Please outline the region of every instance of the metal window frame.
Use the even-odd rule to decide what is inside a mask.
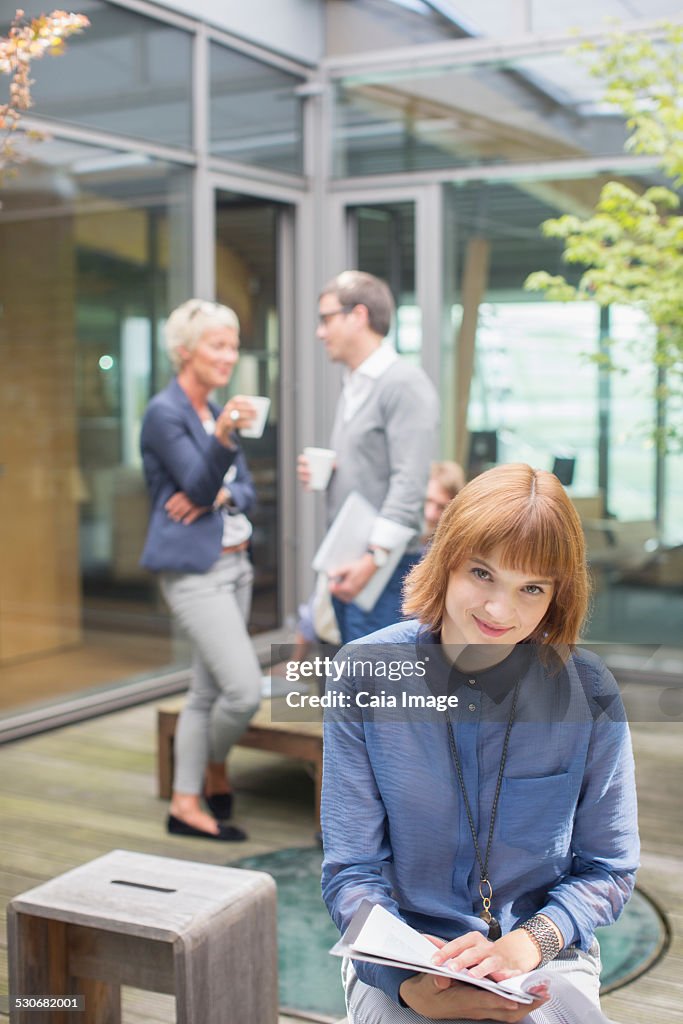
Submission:
[[[105,132],[101,130],[28,114],[22,116],[20,131],[35,130],[51,138],[75,142],[107,149],[116,152],[128,152],[148,156],[155,159],[183,166],[193,167],[196,163],[196,156],[192,150],[181,147],[176,147],[119,134]]]
[[[417,187],[444,184],[463,184],[473,181],[485,183],[512,183],[524,181],[543,181],[592,177],[602,174],[627,174],[661,168],[661,160],[656,157],[632,155],[617,155],[613,156],[576,158],[552,161],[518,162],[501,165],[480,165],[463,168],[449,168],[412,172],[393,172],[383,174],[338,178],[329,182],[329,192],[348,194],[383,188],[390,190],[406,185],[406,179]]]
[[[308,271],[314,260],[313,236],[315,220],[312,197],[299,185],[246,180],[240,175],[213,168],[205,174],[204,229],[211,228],[205,248],[209,258],[203,260],[205,277],[198,286],[209,298],[215,296],[215,270],[214,257],[216,195],[220,191],[229,191],[284,205],[278,219],[277,240],[277,289],[280,330],[280,403],[281,413],[278,446],[278,466],[286,469],[278,474],[280,571],[278,600],[282,624],[295,616],[298,595],[307,593],[309,568],[313,553],[312,544],[319,526],[313,509],[298,485],[295,474],[296,456],[302,438],[310,438],[310,415],[315,403],[302,400],[315,393],[315,374],[307,357],[308,341],[314,332],[313,299],[315,284]]]
[[[515,38],[504,40],[491,37],[481,37],[451,40],[324,58],[320,63],[321,68],[332,81],[343,78],[385,76],[472,64],[481,64],[542,56],[555,52],[559,53],[588,41],[599,45],[607,41],[613,33],[602,28],[575,33],[559,33],[521,34]],[[663,37],[666,29],[664,24],[683,25],[683,13],[664,19],[637,19],[622,23],[618,27],[620,32],[634,33],[654,39]]]
[[[104,0],[108,5],[140,14],[156,21],[194,33],[202,29],[209,39],[285,71],[305,77],[310,73],[314,66],[279,53],[264,46],[245,39],[220,27],[171,9],[163,5],[146,0]]]

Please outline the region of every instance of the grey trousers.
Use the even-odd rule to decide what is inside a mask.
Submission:
[[[401,1007],[379,989],[366,985],[358,979],[351,960],[344,959],[342,963],[342,979],[345,990],[349,1024],[430,1024],[428,1019],[406,1007]],[[590,1024],[591,1013],[599,1008],[599,976],[601,968],[599,946],[596,940],[588,953],[573,947],[561,951],[557,958],[545,966],[539,973],[549,980],[551,998],[553,993],[553,976],[560,976],[575,987],[585,1000],[586,1011],[581,1018],[586,1024]],[[520,1024],[559,1024],[564,1018],[553,1011],[552,998],[549,1003],[525,1017]],[[431,1024],[496,1024],[490,1020],[478,1020],[460,1019],[456,1021],[431,1021]]]
[[[163,573],[160,579],[161,590],[177,622],[189,636],[193,650],[192,678],[186,702],[180,714],[175,739],[174,791],[190,794],[201,794],[207,761],[221,762],[244,731],[259,705],[261,689],[261,671],[246,625],[250,607],[253,576],[253,569],[245,551],[223,555],[206,573],[190,574]]]

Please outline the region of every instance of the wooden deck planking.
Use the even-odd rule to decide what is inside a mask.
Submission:
[[[162,826],[166,806],[155,797],[155,705],[143,706],[0,747],[0,903],[3,917],[0,933],[0,993],[7,990],[4,906],[12,896],[115,847],[219,864],[244,856],[292,846],[310,846],[315,826],[312,802],[313,783],[302,764],[254,750],[237,749],[232,761],[238,790],[237,819],[249,829],[250,840],[242,845],[169,837]],[[645,975],[602,999],[606,1014],[621,1024],[680,1024],[683,999],[683,786],[680,781],[683,762],[683,721],[663,724],[635,723],[633,730],[639,790],[643,854],[639,885],[667,911],[673,934],[669,953]],[[126,1018],[134,1024],[168,1024],[173,1018],[171,997],[128,990],[124,994]],[[647,687],[639,697],[648,700]]]
[[[8,991],[4,910],[9,898],[45,880],[117,847],[221,865],[240,857],[284,847],[312,845],[315,828],[312,793],[314,784],[301,764],[252,750],[236,751],[233,763],[238,788],[237,815],[250,831],[248,843],[226,844],[167,836],[164,826],[166,805],[155,796],[155,706],[149,705],[70,727],[0,748],[0,818],[3,827],[0,848],[0,889],[3,925],[0,934],[0,992]],[[124,1010],[126,1021],[166,1024],[173,1019],[173,1000],[168,996],[125,989]]]
[[[631,724],[637,776],[642,853],[638,884],[666,913],[671,933],[671,944],[665,956],[643,976],[603,998],[603,1009],[608,1016],[621,1024],[681,1024],[683,999],[683,787],[681,783],[681,770],[683,766],[683,721],[672,721],[667,723],[637,722]],[[657,688],[640,687],[639,697],[653,700],[653,717],[659,713],[655,701]]]

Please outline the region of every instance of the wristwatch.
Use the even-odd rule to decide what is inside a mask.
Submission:
[[[372,555],[376,568],[381,568],[387,564],[389,557],[389,553],[385,548],[368,546],[366,552]]]

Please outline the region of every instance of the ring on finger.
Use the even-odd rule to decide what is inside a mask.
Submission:
[[[232,422],[236,422],[238,421],[240,417],[240,412],[236,409],[232,409],[229,415]]]

